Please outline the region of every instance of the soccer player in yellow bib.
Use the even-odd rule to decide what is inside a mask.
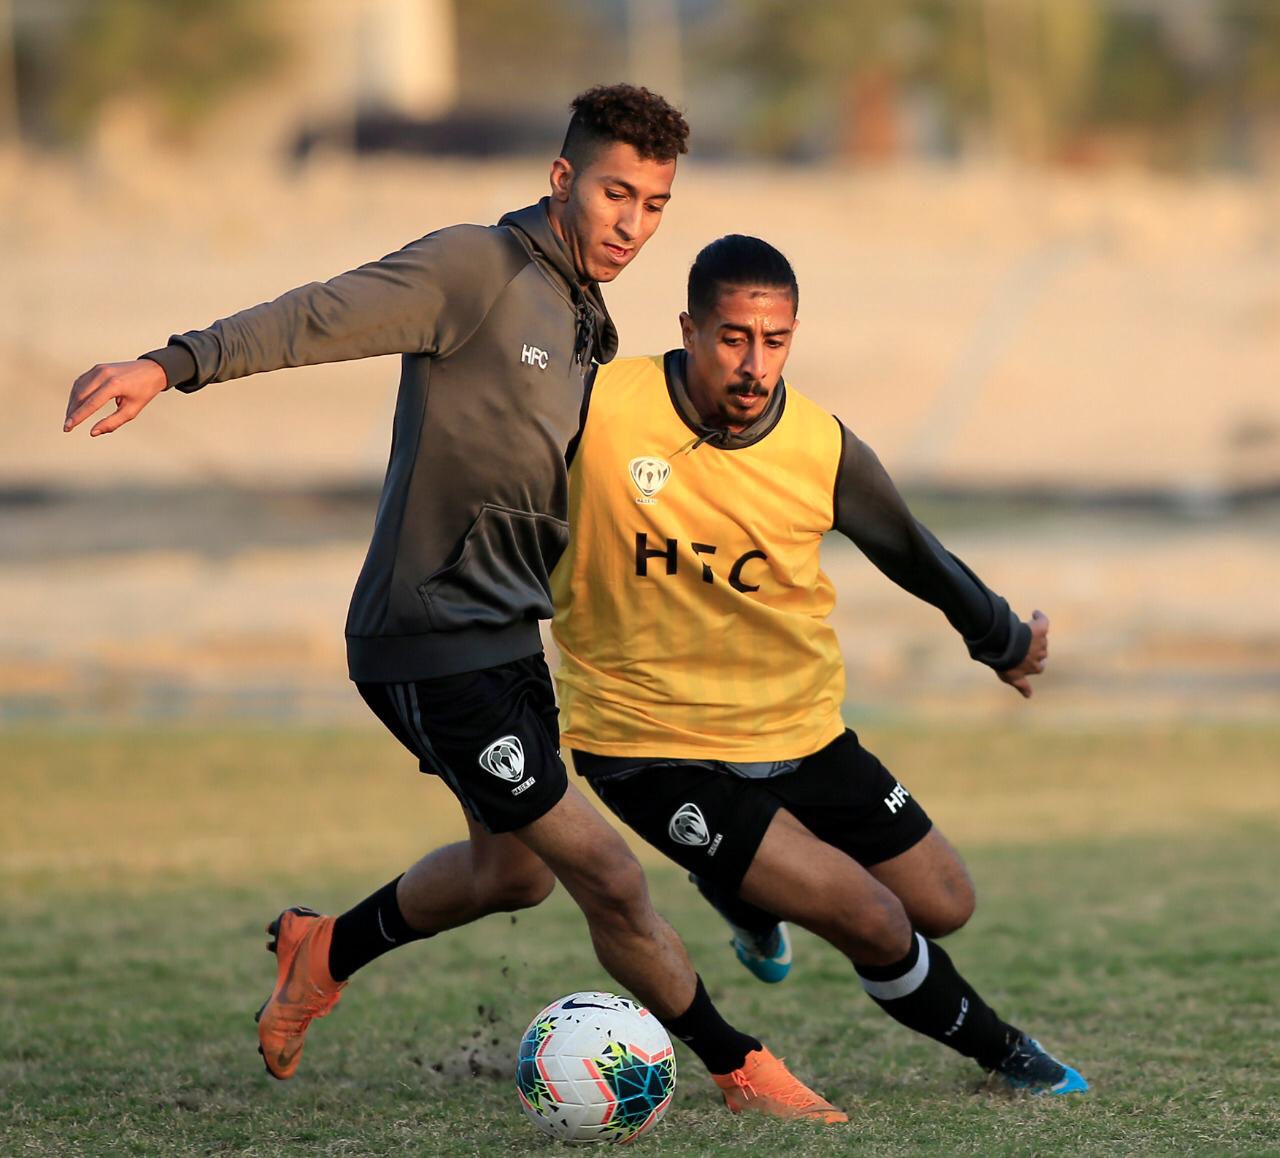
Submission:
[[[975,907],[972,885],[961,858],[908,791],[846,728],[839,713],[845,690],[842,657],[828,618],[836,596],[819,560],[822,535],[834,528],[849,537],[889,579],[940,609],[977,659],[1026,698],[1047,657],[1048,618],[1038,611],[1025,623],[913,517],[877,458],[843,423],[785,384],[782,375],[797,327],[798,285],[787,258],[760,239],[731,234],[704,248],[690,269],[682,348],[660,356],[618,360],[598,368],[569,470],[571,541],[552,578],[564,743],[573,750],[575,766],[611,810],[690,874],[731,925],[739,958],[763,980],[781,980],[791,960],[785,920],[810,929],[846,954],[869,995],[895,1020],[964,1054],[1019,1088],[1058,1094],[1087,1091],[1087,1082],[1022,1031],[998,1018],[934,940],[964,925]]]

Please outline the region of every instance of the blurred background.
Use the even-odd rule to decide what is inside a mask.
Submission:
[[[460,220],[487,223],[542,196],[575,92],[620,78],[655,88],[686,110],[693,134],[661,232],[607,297],[630,355],[674,346],[687,266],[701,245],[729,231],[761,234],[792,257],[802,288],[802,321],[787,379],[837,413],[878,451],[926,524],[1025,615],[1040,606],[1053,618],[1053,659],[1031,712],[972,663],[939,614],[895,589],[842,540],[828,544],[853,719],[939,717],[1004,720],[1275,719],[1280,682],[1280,2],[1240,0],[538,0],[0,0],[0,725],[240,719],[276,723],[373,722],[346,681],[341,628],[385,466],[397,374],[395,359],[289,371],[158,399],[139,421],[105,440],[60,432],[70,382],[95,362],[133,357],[179,332],[378,256]]]

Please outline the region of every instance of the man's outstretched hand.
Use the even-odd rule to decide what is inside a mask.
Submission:
[[[1046,665],[1048,652],[1048,635],[1050,624],[1048,617],[1039,610],[1035,610],[1028,624],[1031,631],[1031,641],[1027,654],[1022,663],[1011,669],[997,673],[999,679],[1015,688],[1025,698],[1030,698],[1033,693],[1029,678],[1044,671]]]
[[[91,428],[90,436],[109,433],[135,418],[147,404],[167,386],[165,372],[158,363],[147,359],[97,365],[76,379],[70,394],[63,430],[69,432],[113,399],[117,408]]]

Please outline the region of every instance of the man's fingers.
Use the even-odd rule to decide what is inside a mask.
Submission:
[[[1025,698],[1031,698],[1033,693],[1029,678],[1032,673],[1024,666],[997,674],[999,679],[1016,690]]]
[[[76,417],[88,398],[95,392],[102,374],[102,367],[96,366],[77,378],[73,384],[69,398],[64,423],[64,431],[72,429],[84,416]]]
[[[64,424],[64,432],[72,430],[107,402],[107,397],[100,397],[96,391],[77,402],[75,408],[69,411]]]
[[[73,429],[103,406],[114,397],[112,383],[108,381],[101,384],[89,394],[69,413],[64,426],[64,432]]]
[[[126,402],[119,405],[111,415],[96,424],[90,431],[90,437],[94,437],[111,432],[133,419],[141,409],[136,403]]]
[[[1001,680],[1016,690],[1025,698],[1030,698],[1032,694],[1031,686],[1027,675],[1014,673],[1020,669],[998,674]]]

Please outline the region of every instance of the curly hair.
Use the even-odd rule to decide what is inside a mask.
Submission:
[[[573,112],[560,153],[578,170],[589,166],[601,148],[615,142],[630,144],[645,160],[670,161],[687,152],[688,125],[681,113],[660,96],[645,88],[624,84],[594,87],[578,95],[571,103]]]

